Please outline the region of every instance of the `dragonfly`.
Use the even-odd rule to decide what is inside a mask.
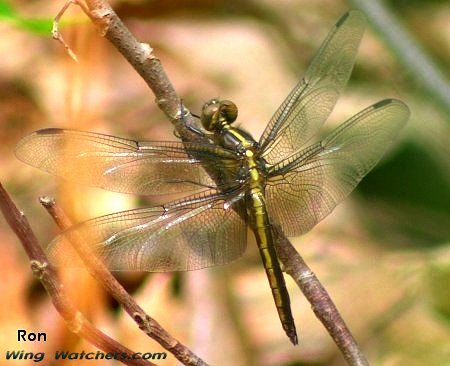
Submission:
[[[239,111],[232,101],[213,99],[203,105],[200,121],[209,143],[173,141],[138,141],[96,133],[52,128],[39,130],[23,138],[16,147],[16,156],[28,164],[67,180],[112,191],[152,196],[171,193],[188,193],[184,197],[161,205],[134,209],[95,218],[73,226],[56,237],[47,249],[51,262],[61,266],[75,266],[80,262],[70,243],[72,234],[82,237],[111,270],[136,270],[154,272],[195,270],[229,263],[241,257],[246,249],[247,226],[254,233],[282,327],[293,344],[298,344],[298,339],[287,290],[274,243],[274,224],[288,236],[298,236],[307,232],[330,213],[377,163],[409,118],[409,109],[402,101],[387,98],[363,110],[332,131],[322,139],[317,138],[320,128],[332,111],[350,76],[366,23],[364,15],[358,11],[350,11],[339,19],[324,41],[305,74],[275,112],[258,141],[245,131],[233,125]]]

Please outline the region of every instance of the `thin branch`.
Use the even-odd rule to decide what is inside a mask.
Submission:
[[[162,347],[170,352],[181,362],[186,365],[191,365],[206,366],[207,364],[186,347],[173,337],[155,320],[146,313],[116,279],[102,262],[90,249],[86,242],[80,236],[71,235],[70,239],[73,249],[77,252],[91,274],[124,308],[129,315],[147,335],[158,342]],[[72,223],[60,206],[54,200],[44,196],[40,201],[47,210],[58,226],[61,230],[65,230],[72,226]]]
[[[74,61],[78,63],[79,61],[76,55],[64,39],[62,35],[59,31],[59,22],[61,18],[67,9],[73,4],[77,4],[83,7],[82,3],[78,3],[77,0],[68,0],[61,10],[58,13],[54,19],[51,33],[53,38],[63,45],[69,55]]]
[[[99,0],[85,0],[89,11],[88,15],[100,31],[103,36],[110,41],[135,69],[144,80],[153,92],[156,98],[155,101],[159,107],[166,115],[173,124],[182,141],[195,141],[208,143],[209,141],[203,134],[194,132],[195,126],[192,116],[183,104],[181,99],[177,94],[158,58],[154,55],[152,47],[148,44],[139,42],[124,24],[111,7],[107,1]]]
[[[313,310],[317,317],[322,323],[341,351],[348,364],[352,366],[369,366],[369,364],[337,309],[329,295],[316,276],[283,233],[280,228],[274,225],[274,232],[279,259],[283,263],[284,271],[292,277],[310,303]]]
[[[131,359],[118,360],[127,365],[140,366],[151,366],[155,364],[149,362],[141,359],[133,360],[131,356],[135,353],[122,345],[94,327],[77,309],[70,301],[66,295],[63,287],[54,268],[50,265],[46,256],[39,244],[24,214],[18,210],[6,191],[0,183],[0,209],[9,225],[19,238],[27,254],[30,259],[30,263],[33,274],[42,284],[49,295],[54,305],[57,310],[67,323],[68,327],[72,332],[85,339],[98,348],[108,353],[116,353],[120,355],[127,354]]]

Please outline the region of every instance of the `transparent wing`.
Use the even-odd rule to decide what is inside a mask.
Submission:
[[[270,169],[266,193],[268,208],[270,214],[288,236],[296,236],[308,231],[331,212],[337,204],[345,198],[380,159],[387,148],[409,117],[409,109],[405,104],[397,100],[388,99],[377,103],[365,109],[341,125],[320,142],[294,154]]]
[[[58,129],[43,129],[28,135],[19,142],[16,148],[17,157],[28,164],[65,179],[81,184],[98,187],[117,192],[151,195],[190,191],[203,187],[216,187],[216,184],[205,171],[203,167],[210,164],[223,174],[221,183],[225,188],[234,184],[232,178],[240,163],[235,153],[217,146],[194,143],[168,142],[140,142],[96,133]]]
[[[260,146],[263,152],[262,156],[271,164],[275,164],[298,150],[318,131],[331,112],[350,76],[355,60],[358,47],[363,34],[366,22],[363,14],[358,11],[350,11],[341,18],[330,32],[315,56],[304,77],[294,88],[272,117],[260,139]]]
[[[242,255],[246,247],[246,224],[233,207],[244,209],[242,195],[232,198],[232,203],[219,193],[202,193],[161,206],[121,212],[93,219],[72,227],[55,238],[50,244],[47,250],[51,261],[56,265],[69,267],[82,266],[81,261],[69,242],[76,243],[82,240],[100,257],[111,270],[139,270],[153,272],[197,270],[205,267],[229,263]]]

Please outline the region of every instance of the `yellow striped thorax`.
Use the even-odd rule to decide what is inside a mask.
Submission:
[[[237,119],[238,111],[237,107],[233,102],[226,100],[221,100],[213,99],[203,105],[201,120],[203,126],[207,131],[214,132],[213,140],[220,145],[237,152],[243,156],[245,160],[245,171],[241,175],[245,175],[244,179],[249,179],[249,187],[251,191],[257,189],[262,191],[264,184],[264,177],[261,173],[265,165],[263,160],[254,155],[258,147],[258,143],[253,138],[250,134],[240,129],[236,128],[231,125]]]

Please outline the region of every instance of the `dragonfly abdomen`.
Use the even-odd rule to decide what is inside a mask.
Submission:
[[[293,344],[297,344],[298,342],[295,325],[290,306],[290,300],[283,274],[280,267],[275,249],[271,226],[266,208],[265,199],[262,189],[258,189],[253,187],[248,195],[248,214],[251,228],[255,235],[259,250],[272,293],[279,317],[282,324],[283,328]]]

